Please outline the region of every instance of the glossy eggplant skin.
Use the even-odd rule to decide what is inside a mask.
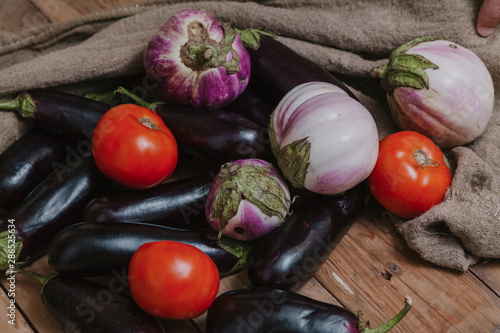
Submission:
[[[221,276],[229,274],[239,263],[239,258],[218,245],[217,237],[212,237],[212,232],[197,230],[184,230],[143,223],[129,222],[85,222],[68,227],[59,233],[54,239],[48,251],[48,261],[50,266],[59,273],[86,277],[95,276],[108,276],[116,272],[127,270],[130,259],[136,250],[142,245],[148,242],[168,240],[176,241],[195,246],[210,256],[218,268]]]
[[[344,308],[315,300],[293,292],[276,289],[260,288],[251,288],[230,291],[218,296],[207,312],[206,333],[232,333],[236,332],[255,333],[265,332],[270,333],[325,333],[329,332],[342,333],[358,333],[358,319],[355,314]]]
[[[0,155],[0,207],[9,211],[22,201],[39,183],[53,171],[53,162],[62,162],[66,156],[67,152],[65,148],[66,144],[60,137],[54,134],[38,128],[32,128],[13,143]]]
[[[365,197],[366,191],[365,184],[361,183],[343,194],[334,196],[314,195],[300,206],[293,210],[292,214],[287,217],[282,225],[271,232],[260,242],[255,246],[248,270],[249,280],[252,286],[257,287],[276,288],[291,291],[297,291],[310,279],[328,258],[352,224],[355,219],[363,210],[365,206]]]
[[[40,183],[13,211],[8,214],[8,219],[13,219],[18,240],[22,245],[18,261],[26,261],[35,259],[45,253],[52,239],[59,231],[83,218],[83,210],[86,205],[97,196],[108,190],[111,186],[112,182],[100,172],[91,156],[80,158],[79,162],[65,170],[57,170],[53,172]],[[7,232],[9,221],[5,219],[0,227],[0,231]]]
[[[96,333],[94,332],[119,333],[160,333],[164,331],[154,317],[147,314],[130,298],[120,292],[126,290],[127,284],[123,285],[116,281],[107,285],[101,285],[96,282],[80,278],[60,275],[55,275],[48,278],[43,285],[41,294],[43,303],[50,313],[64,325],[67,332]]]
[[[262,34],[260,36],[260,44],[257,49],[247,47],[251,60],[251,67],[252,79],[258,82],[262,92],[271,101],[276,105],[293,88],[303,83],[315,81],[320,81],[330,83],[335,85],[347,92],[351,97],[356,98],[349,88],[331,74],[308,59],[300,55],[273,37]]]
[[[194,229],[208,227],[204,211],[206,198],[214,179],[206,174],[161,184],[153,188],[144,190],[125,189],[106,193],[93,200],[84,210],[84,221],[99,222],[109,222],[113,221],[132,222],[138,221],[143,222],[177,228]]]
[[[41,127],[56,133],[72,136],[76,135],[90,140],[95,127],[98,121],[104,113],[110,109],[110,105],[80,96],[49,88],[33,90],[23,94],[24,98],[30,98],[34,106],[34,111],[32,118],[37,126]]]
[[[238,114],[254,122],[260,126],[267,128],[270,118],[275,106],[266,98],[262,92],[257,81],[256,83],[251,76],[249,83],[244,91],[237,99],[227,106],[224,109]]]
[[[217,164],[217,168],[224,163],[238,159],[257,158],[265,159],[271,156],[267,128],[260,126],[244,117],[233,112],[222,110],[207,110],[203,109],[197,110],[170,104],[158,104],[156,110],[176,139],[179,146],[192,155]]]

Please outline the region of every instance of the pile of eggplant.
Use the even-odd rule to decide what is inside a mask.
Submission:
[[[0,204],[4,217],[0,229],[1,254],[0,270],[15,270],[47,254],[49,266],[58,273],[50,278],[37,278],[43,283],[42,298],[47,309],[62,322],[82,332],[163,332],[156,321],[137,307],[127,295],[126,280],[127,265],[136,249],[146,242],[161,240],[174,240],[193,245],[208,254],[218,267],[221,277],[234,273],[247,265],[250,288],[228,292],[218,297],[208,312],[207,332],[282,332],[386,332],[390,325],[380,330],[368,330],[353,313],[346,309],[326,304],[295,294],[316,272],[328,258],[366,204],[366,184],[361,183],[339,195],[327,196],[293,188],[293,195],[298,197],[284,223],[259,240],[251,242],[240,241],[219,235],[206,223],[205,202],[216,172],[223,163],[239,159],[260,158],[275,164],[271,151],[267,128],[270,116],[279,101],[291,90],[302,83],[320,81],[334,84],[355,99],[354,94],[332,75],[268,35],[258,34],[258,46],[247,46],[251,61],[251,77],[245,89],[234,101],[219,109],[197,108],[171,103],[156,103],[155,109],[173,133],[181,149],[207,167],[206,171],[187,178],[177,179],[146,190],[129,189],[112,182],[100,172],[93,161],[90,145],[93,130],[101,116],[111,108],[112,104],[51,89],[41,89],[22,93],[13,101],[0,103],[0,110],[16,110],[34,126],[0,155]],[[96,298],[106,289],[114,304],[100,312],[78,307],[87,300]],[[107,276],[117,283],[105,288],[86,278]],[[20,248],[13,259],[9,245],[13,232]],[[262,318],[258,326],[248,320],[251,313],[258,313]],[[117,93],[113,104],[128,101],[126,96]],[[393,325],[408,311],[410,301]],[[8,226],[15,223],[15,232]],[[145,79],[145,74],[134,77]]]

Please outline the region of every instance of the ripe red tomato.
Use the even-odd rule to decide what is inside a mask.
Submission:
[[[441,151],[429,138],[413,131],[401,131],[388,136],[381,140],[379,144],[379,155],[374,169],[368,179],[370,190],[376,200],[386,209],[396,215],[406,219],[414,218],[420,215],[435,205],[443,201],[446,191],[451,183],[451,174]]]
[[[220,283],[219,272],[215,264],[209,256],[194,246],[174,241],[158,241],[147,243],[138,248],[131,259],[128,272],[131,293],[137,304],[146,312],[157,317],[171,319],[191,319],[199,316],[205,312],[213,302],[217,294]]]
[[[173,135],[159,116],[150,109],[132,104],[123,104],[112,108],[103,115],[96,126],[92,139],[92,150],[96,164],[104,174],[115,181],[131,188],[140,189],[150,188],[159,184],[171,175],[176,167],[178,156],[177,144]]]

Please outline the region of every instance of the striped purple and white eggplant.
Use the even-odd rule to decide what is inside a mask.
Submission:
[[[291,201],[289,190],[279,171],[273,165],[266,161],[258,159],[244,159],[226,163],[222,166],[208,193],[206,204],[206,215],[208,223],[217,231],[225,236],[244,241],[255,240],[267,234],[283,223],[288,214]]]
[[[158,90],[168,101],[179,104],[187,105],[197,108],[220,108],[235,100],[246,89],[250,76],[250,56],[242,44],[240,35],[229,23],[223,22],[206,12],[198,10],[181,10],[170,17],[166,23],[152,36],[144,56],[144,66],[147,74],[159,83]]]
[[[281,101],[273,112],[269,126],[269,132],[271,148],[281,171],[286,179],[296,188],[304,188],[312,192],[323,194],[339,194],[352,188],[367,178],[375,166],[378,154],[378,134],[376,124],[370,112],[361,104],[336,85],[324,82],[309,82],[300,85],[291,90]]]
[[[386,92],[392,116],[399,127],[404,130],[411,130],[416,131],[430,138],[438,145],[443,148],[450,148],[471,142],[482,134],[492,114],[494,99],[494,88],[491,76],[483,61],[472,51],[453,42],[441,39],[434,36],[423,36],[415,39],[395,49],[391,54],[388,64],[373,69],[371,74],[382,79],[382,86]]]

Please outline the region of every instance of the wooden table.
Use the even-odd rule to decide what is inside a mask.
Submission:
[[[500,332],[500,260],[490,260],[479,263],[463,274],[438,267],[424,261],[408,247],[389,219],[385,217],[382,208],[372,201],[363,214],[354,224],[325,264],[321,268],[313,279],[298,292],[316,299],[344,306],[353,311],[362,310],[366,319],[370,320],[372,327],[376,327],[389,319],[402,308],[404,295],[409,295],[413,301],[413,309],[391,332],[426,332],[452,332],[473,333]],[[14,33],[30,26],[63,21],[95,11],[138,1],[134,0],[95,0],[77,1],[55,0],[3,0],[0,4],[0,34]],[[0,331],[4,333],[22,333],[26,332],[55,333],[64,332],[64,325],[55,320],[45,308],[40,298],[40,284],[29,278],[17,275],[15,284],[16,316],[16,326],[9,325],[7,314],[9,283],[5,278],[1,278],[0,307]],[[203,316],[193,321],[164,321],[164,326],[170,328],[169,332],[203,332],[204,320]],[[245,271],[222,279],[220,292],[247,286]],[[45,276],[52,273],[44,256],[30,268]]]

